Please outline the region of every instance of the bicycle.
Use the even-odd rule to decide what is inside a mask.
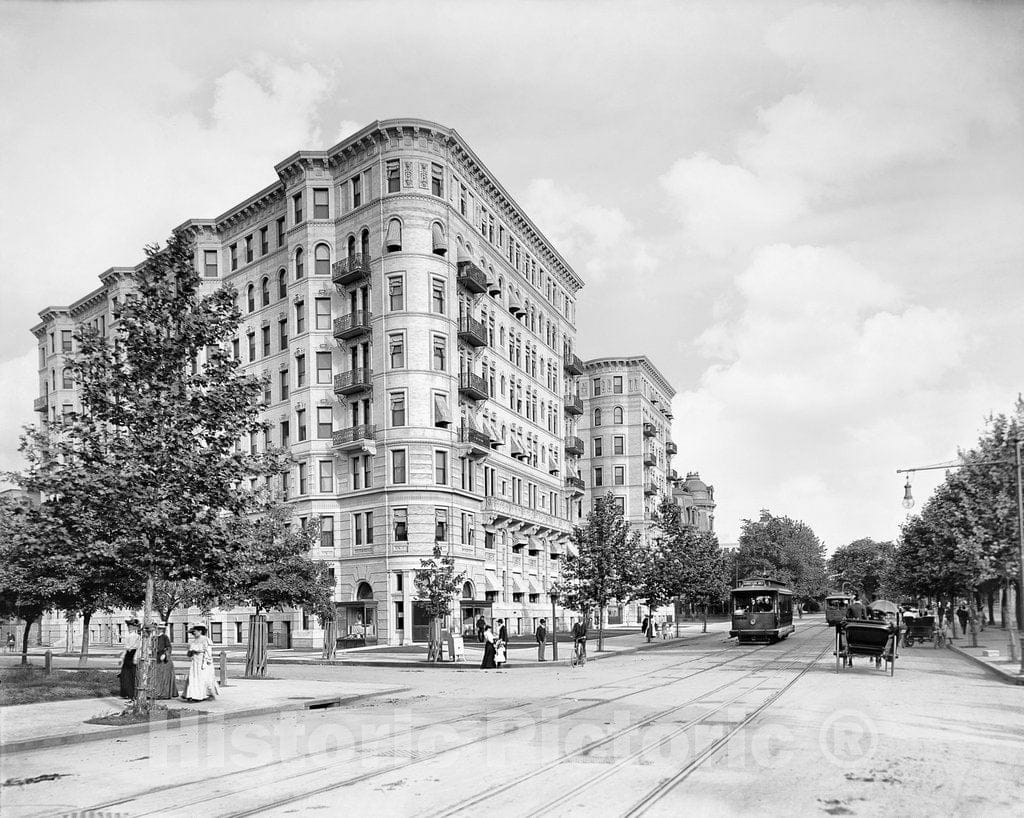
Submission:
[[[585,640],[577,639],[574,644],[573,652],[570,658],[570,663],[573,668],[578,667],[586,664],[586,645]]]

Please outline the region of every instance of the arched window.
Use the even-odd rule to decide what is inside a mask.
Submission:
[[[295,255],[295,276],[296,280],[302,279],[304,276],[304,253],[302,248],[297,248]]]
[[[356,239],[354,235],[349,237],[347,244],[347,255],[350,260],[354,258],[356,253]]]
[[[72,373],[69,367],[62,370],[62,389],[72,389],[74,386]]]
[[[447,252],[447,242],[443,227],[438,221],[431,224],[432,252],[440,256],[445,256]]]
[[[278,295],[279,299],[283,299],[287,297],[287,278],[285,269],[282,268],[278,274]]]
[[[373,590],[371,585],[365,581],[360,583],[357,589],[356,596],[357,600],[373,600]]]
[[[330,248],[324,243],[316,245],[314,252],[315,262],[315,275],[330,275]]]
[[[601,408],[595,408],[593,412],[593,426],[602,426],[601,412]]]
[[[261,281],[261,306],[267,306],[270,302],[270,291],[269,278],[265,276]]]
[[[623,424],[623,411],[622,407],[616,406],[613,410],[613,424]]]
[[[254,311],[255,307],[255,290],[254,285],[250,284],[247,288],[247,308],[250,313]]]
[[[364,263],[369,263],[370,251],[370,234],[368,229],[363,229],[360,242],[360,251],[363,257]]]
[[[389,252],[400,251],[402,248],[402,225],[399,219],[393,219],[388,222],[385,240],[385,247]]]
[[[462,598],[467,599],[474,599],[474,593],[473,586],[471,582],[468,581],[464,583],[462,591]]]

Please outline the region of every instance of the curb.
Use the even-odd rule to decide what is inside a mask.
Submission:
[[[950,644],[946,646],[955,653],[967,659],[986,670],[1007,684],[1018,686],[1024,686],[1024,675],[1014,674],[1002,670],[981,658],[967,652],[962,649],[958,646]]]
[[[112,726],[107,730],[84,733],[73,733],[8,742],[0,744],[0,755],[6,756],[11,754],[54,747],[67,746],[115,737],[123,737],[147,733],[164,732],[207,722],[225,722],[291,711],[319,709],[340,706],[380,695],[407,692],[410,687],[401,687],[382,691],[345,696],[312,698],[291,704],[276,706],[269,706],[229,712],[224,714],[199,714],[177,719],[128,725],[122,727]]]

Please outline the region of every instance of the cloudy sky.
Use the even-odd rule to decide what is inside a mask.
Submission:
[[[582,357],[646,353],[676,387],[674,431],[679,472],[695,470],[716,487],[718,531],[728,543],[761,507],[806,521],[832,548],[859,537],[894,538],[904,514],[898,467],[944,462],[975,440],[987,414],[1011,409],[1024,378],[1024,3],[634,3],[578,2],[4,4],[0,12],[0,176],[0,262],[7,285],[0,306],[0,469],[18,467],[17,436],[38,391],[32,326],[43,306],[67,303],[97,286],[100,271],[140,260],[142,247],[189,217],[213,217],[274,180],[273,165],[297,149],[321,149],[376,118],[418,115],[456,128],[587,281],[578,308]],[[934,471],[913,478],[919,501],[942,476]]]

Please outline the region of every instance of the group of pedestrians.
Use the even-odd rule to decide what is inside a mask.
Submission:
[[[206,635],[207,629],[202,625],[195,625],[188,631],[190,638],[186,655],[189,661],[189,671],[180,699],[196,702],[216,697],[219,693],[213,659],[212,643]],[[166,632],[166,624],[160,623],[155,626],[156,634],[152,636],[150,645],[153,662],[151,668],[150,689],[153,699],[173,699],[179,696],[172,653],[172,643]],[[127,633],[121,658],[119,676],[119,691],[122,698],[133,699],[136,694],[138,665],[144,637],[140,620],[133,618],[126,621]]]
[[[484,645],[484,654],[480,669],[499,669],[507,663],[508,632],[504,619],[497,619],[495,625],[497,629],[497,634],[481,615],[475,623],[478,641]],[[547,662],[545,655],[548,633],[545,618],[541,618],[535,630],[534,637],[538,649],[537,662]],[[581,620],[573,625],[574,650],[579,651],[585,656],[587,629],[586,624]]]

